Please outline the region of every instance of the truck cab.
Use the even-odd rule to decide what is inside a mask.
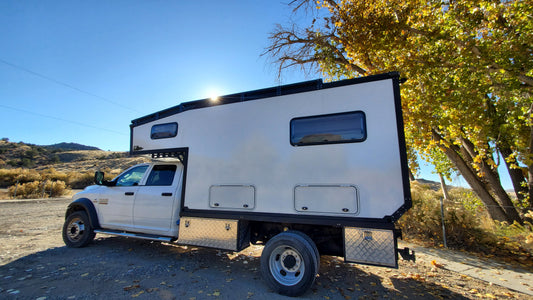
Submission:
[[[73,197],[73,204],[81,203],[85,206],[93,206],[96,213],[96,220],[92,224],[97,232],[105,233],[134,232],[138,234],[143,234],[177,239],[181,191],[181,185],[183,174],[183,165],[178,161],[152,161],[154,162],[136,165],[126,170],[111,181],[96,180],[97,184],[88,187]],[[74,239],[67,236],[66,243],[76,242],[74,234]],[[103,178],[103,174],[97,173],[96,177]]]

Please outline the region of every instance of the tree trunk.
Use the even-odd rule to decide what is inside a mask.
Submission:
[[[508,218],[511,225],[515,221],[522,223],[521,217],[516,209],[509,196],[502,186],[499,175],[496,169],[494,169],[488,164],[484,158],[477,165],[483,174],[483,179],[487,180],[487,187],[494,193],[495,199],[499,204],[504,211]],[[468,140],[464,138],[461,138],[462,145],[467,151],[470,156],[474,157],[479,154],[475,150],[474,145]]]
[[[514,157],[511,162],[506,162],[512,154],[512,150],[507,146],[499,146],[500,153],[504,159],[506,166],[512,182],[515,193],[517,197],[520,201],[523,201],[528,193],[528,189],[526,186],[522,186],[522,183],[526,181],[523,173],[521,169],[511,168],[511,164],[519,165]]]
[[[476,194],[485,205],[492,219],[502,222],[505,221],[510,223],[514,222],[507,216],[505,212],[496,200],[492,196],[485,186],[463,159],[459,153],[451,148],[443,145],[441,147],[450,161],[454,164],[461,174],[469,184]],[[439,142],[444,140],[436,130],[432,130],[432,135],[435,140]]]
[[[416,179],[413,174],[410,168],[409,169],[409,177],[410,181],[415,181]]]
[[[451,199],[450,198],[448,192],[448,190],[445,183],[445,180],[442,174],[440,172],[439,175],[441,186],[441,188],[443,192],[443,196],[445,200]]]

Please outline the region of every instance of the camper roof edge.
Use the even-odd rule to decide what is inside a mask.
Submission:
[[[261,99],[298,93],[311,91],[331,88],[360,83],[376,81],[395,78],[399,79],[400,75],[398,71],[391,72],[355,78],[323,83],[322,79],[318,79],[296,83],[249,91],[221,96],[217,102],[210,101],[210,99],[206,99],[184,102],[178,105],[132,120],[130,127],[134,127],[189,110],[207,107]]]

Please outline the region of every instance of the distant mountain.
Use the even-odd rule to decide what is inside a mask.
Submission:
[[[417,178],[416,181],[417,182],[421,184],[427,185],[433,190],[437,191],[441,189],[441,184],[438,182],[433,181],[424,179],[422,178]]]
[[[59,143],[51,145],[43,146],[43,147],[51,149],[59,149],[67,151],[87,150],[102,150],[96,147],[83,145],[75,143],[68,143],[62,142],[64,143]]]
[[[127,156],[128,152],[121,152],[103,151],[96,147],[88,146],[75,143],[60,143],[46,146],[29,144],[22,142],[10,142],[8,138],[0,139],[0,169],[5,168],[38,168],[53,165],[58,168],[60,163],[66,163],[86,161],[97,161],[123,158]]]

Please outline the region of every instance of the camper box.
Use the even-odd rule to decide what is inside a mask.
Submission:
[[[152,154],[156,156],[174,156],[183,160],[185,171],[181,216],[217,218],[325,225],[371,227],[390,229],[392,225],[411,205],[408,171],[401,110],[398,73],[389,74],[325,83],[319,80],[224,96],[214,100],[208,99],[186,103],[131,121],[131,154]]]

